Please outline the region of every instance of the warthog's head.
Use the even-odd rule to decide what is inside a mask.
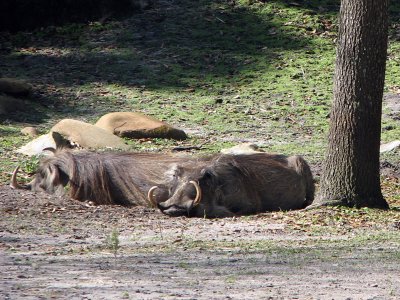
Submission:
[[[154,197],[154,192],[159,190],[159,186],[151,188],[148,194],[149,201],[153,203],[164,213],[171,216],[189,216],[213,218],[218,217],[231,217],[237,215],[244,215],[267,211],[300,209],[313,200],[314,186],[310,169],[304,159],[298,156],[287,157],[280,155],[272,155],[265,153],[256,153],[249,155],[219,155],[208,161],[196,161],[176,165],[164,174],[165,182],[164,186],[168,188],[168,198],[164,201]]]
[[[53,164],[49,164],[40,166],[33,180],[27,184],[19,184],[17,180],[17,175],[19,170],[19,166],[15,169],[12,175],[10,186],[15,189],[24,189],[31,190],[35,192],[39,191],[43,191],[49,193],[56,193],[61,194],[64,192],[64,188],[68,183],[69,179],[68,175],[63,172]]]
[[[34,178],[30,183],[22,185],[18,183],[17,178],[18,172],[20,167],[18,166],[14,171],[11,178],[10,186],[15,189],[24,189],[31,190],[35,192],[39,191],[43,191],[49,193],[55,193],[62,194],[64,191],[64,187],[68,184],[69,180],[69,176],[63,171],[53,158],[56,150],[52,148],[46,148],[42,150],[50,152],[50,154],[47,158],[42,159]]]
[[[165,214],[171,216],[198,216],[198,210],[201,210],[205,203],[202,203],[204,195],[204,188],[207,184],[207,180],[209,179],[209,174],[204,169],[200,169],[200,172],[181,167],[174,166],[167,174],[168,181],[166,185],[169,187],[167,200],[161,202],[155,197],[155,193],[159,193],[159,190],[164,188],[161,186],[153,186],[148,193],[148,200],[161,210]]]

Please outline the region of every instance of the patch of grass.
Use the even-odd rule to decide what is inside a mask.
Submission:
[[[229,275],[231,276],[227,276],[225,279],[225,283],[231,285],[235,284],[237,280],[237,277],[234,275]]]
[[[113,229],[111,233],[106,237],[105,242],[106,247],[113,252],[113,253],[116,258],[119,248],[120,250],[120,244],[119,233],[117,229]]]
[[[0,154],[1,158],[0,163],[0,183],[8,183],[12,172],[15,167],[20,164],[25,158],[21,155],[14,152],[19,148],[18,147],[29,141],[28,137],[21,136],[20,129],[17,124],[0,124]]]
[[[130,299],[130,295],[129,292],[125,291],[122,293],[122,294],[121,298],[124,299]]]
[[[185,262],[180,262],[178,265],[178,267],[182,269],[189,270],[190,268],[189,264]]]
[[[34,174],[36,171],[38,167],[41,156],[37,155],[34,155],[22,161],[21,165],[24,170],[29,174]]]

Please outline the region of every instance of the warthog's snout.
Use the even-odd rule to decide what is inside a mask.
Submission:
[[[167,206],[166,207],[164,203],[160,203],[159,202],[158,207],[161,211],[163,213],[167,215],[172,217],[185,216],[189,215],[189,212],[191,210],[185,207],[181,207],[176,205]]]

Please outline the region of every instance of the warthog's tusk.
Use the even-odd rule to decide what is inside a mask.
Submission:
[[[153,186],[153,188],[152,186],[148,192],[147,197],[151,205],[155,208],[157,207],[157,203],[154,199],[154,194],[153,196],[154,191],[159,187],[157,186]]]
[[[19,170],[20,167],[18,165],[13,172],[11,179],[10,186],[11,188],[16,189],[26,189],[18,183],[16,177],[17,179],[17,174]]]
[[[189,183],[193,184],[196,190],[196,197],[193,202],[193,206],[197,206],[200,202],[202,198],[202,192],[200,187],[198,183],[199,182],[193,181],[189,181]]]

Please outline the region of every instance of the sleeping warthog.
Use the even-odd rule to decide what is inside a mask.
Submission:
[[[177,164],[166,173],[167,180],[163,185],[170,187],[168,200],[160,202],[153,198],[154,193],[158,190],[157,186],[152,187],[148,193],[149,201],[157,202],[158,208],[164,213],[171,216],[179,216],[183,215],[201,217],[227,217],[237,215],[245,215],[268,211],[299,209],[304,208],[312,202],[314,197],[314,184],[310,168],[304,159],[298,155],[290,157],[261,153],[248,155],[219,155],[214,157],[212,161],[195,164],[188,164],[181,166]]]
[[[156,203],[149,203],[147,193],[152,186],[160,184],[160,188],[152,199],[157,202],[168,199],[167,189],[161,187],[164,180],[164,174],[172,165],[177,163],[184,164],[189,158],[185,156],[175,156],[164,154],[136,153],[96,153],[84,151],[80,152],[58,151],[53,156],[45,158],[41,162],[35,177],[27,186],[18,184],[16,179],[18,168],[14,171],[11,181],[11,187],[29,189],[33,191],[44,191],[50,193],[64,193],[64,187],[69,184],[69,190],[71,198],[82,201],[88,200],[98,204],[109,204],[155,206]]]

